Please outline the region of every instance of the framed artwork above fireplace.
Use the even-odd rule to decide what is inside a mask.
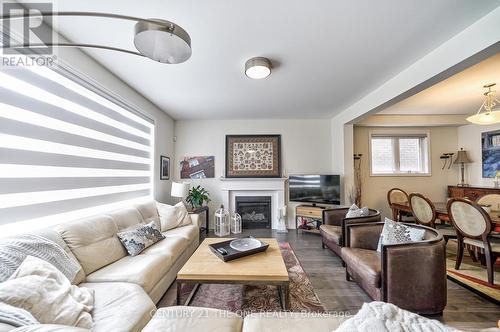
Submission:
[[[281,135],[226,135],[226,161],[225,176],[228,178],[277,178],[281,177]]]

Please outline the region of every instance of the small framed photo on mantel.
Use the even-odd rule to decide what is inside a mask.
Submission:
[[[170,178],[170,158],[165,156],[160,156],[160,180],[169,180]]]
[[[226,135],[226,170],[225,174],[226,178],[281,178],[281,135]]]

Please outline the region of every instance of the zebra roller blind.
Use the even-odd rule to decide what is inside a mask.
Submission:
[[[51,225],[106,211],[152,197],[153,187],[152,180],[154,137],[154,122],[120,106],[46,67],[19,67],[0,70],[0,235],[6,235]]]

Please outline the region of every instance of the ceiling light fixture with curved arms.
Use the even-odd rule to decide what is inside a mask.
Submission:
[[[191,39],[188,33],[181,27],[169,21],[160,19],[147,19],[131,16],[107,13],[89,12],[79,12],[69,11],[67,12],[41,12],[34,14],[25,12],[20,14],[6,15],[0,17],[0,21],[16,19],[43,17],[46,16],[59,16],[98,17],[136,21],[133,42],[138,52],[131,50],[123,49],[115,47],[103,45],[76,43],[45,43],[6,45],[2,45],[1,48],[15,49],[19,50],[24,49],[33,49],[45,47],[66,47],[89,48],[102,49],[116,51],[135,55],[145,57],[158,62],[170,64],[176,64],[184,62],[190,58],[192,52],[191,47]]]

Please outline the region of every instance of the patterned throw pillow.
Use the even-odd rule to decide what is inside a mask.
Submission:
[[[130,230],[126,230],[117,234],[118,237],[123,245],[126,249],[130,256],[136,256],[146,248],[161,240],[165,239],[165,237],[160,231],[156,222],[153,221],[146,225],[142,225],[134,229]]]
[[[377,250],[379,252],[381,252],[382,245],[394,244],[398,244],[419,241],[423,239],[426,230],[408,226],[394,221],[387,218],[385,218],[385,223],[381,234],[379,240]]]
[[[367,216],[369,215],[369,211],[368,207],[364,207],[360,208],[355,204],[353,204],[349,209],[345,217],[348,218],[354,218]]]

